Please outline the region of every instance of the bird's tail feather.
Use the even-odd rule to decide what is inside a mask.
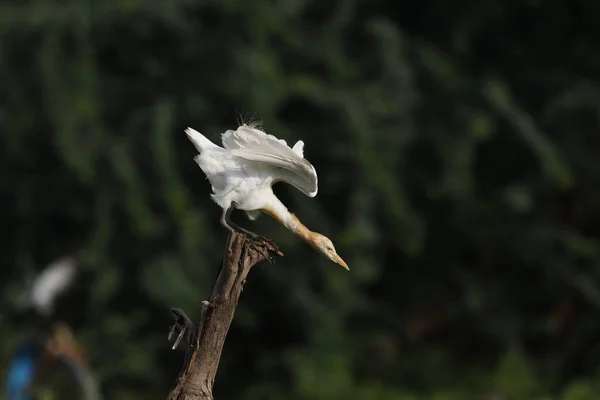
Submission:
[[[185,131],[187,135],[190,140],[195,146],[200,153],[206,148],[215,147],[219,147],[216,145],[199,132],[193,129],[188,127]]]

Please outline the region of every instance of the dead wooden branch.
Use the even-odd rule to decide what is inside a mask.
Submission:
[[[234,315],[238,300],[247,276],[252,267],[277,255],[282,256],[275,243],[265,238],[258,238],[254,239],[242,233],[230,233],[228,240],[221,269],[213,288],[212,293],[208,300],[202,302],[202,310],[200,322],[196,325],[188,318],[182,310],[175,308],[171,310],[175,318],[175,322],[169,335],[169,341],[179,332],[173,348],[183,343],[186,349],[186,353],[183,368],[179,375],[175,386],[169,396],[169,400],[213,400],[212,389],[225,339]]]

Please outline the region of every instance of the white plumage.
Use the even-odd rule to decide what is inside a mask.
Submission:
[[[221,222],[230,231],[240,231],[253,236],[257,235],[232,223],[229,218],[233,209],[244,210],[250,219],[256,219],[261,212],[269,214],[293,232],[297,234],[330,259],[346,268],[346,264],[337,254],[331,241],[323,235],[309,230],[292,214],[287,209],[275,195],[272,189],[273,184],[280,181],[290,184],[309,197],[315,197],[318,191],[318,180],[315,168],[303,157],[304,142],[298,141],[291,149],[285,141],[245,124],[234,130],[229,130],[222,134],[223,147],[218,146],[197,131],[191,128],[186,129],[186,133],[199,152],[194,159],[209,179],[213,191],[212,198],[223,210]]]
[[[57,297],[66,290],[73,280],[76,270],[76,265],[73,259],[67,258],[62,258],[52,263],[48,266],[35,277],[30,288],[29,297],[30,305],[40,314],[47,317],[52,314],[54,303]]]

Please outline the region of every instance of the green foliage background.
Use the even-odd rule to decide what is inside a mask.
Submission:
[[[26,274],[67,253],[77,256],[83,270],[74,293],[61,305],[60,317],[71,322],[101,383],[105,399],[165,399],[181,365],[182,353],[170,351],[166,336],[171,322],[168,307],[179,306],[195,318],[214,280],[227,232],[218,223],[220,209],[209,200],[210,185],[192,159],[196,152],[182,130],[190,125],[218,142],[219,134],[242,120],[260,119],[267,131],[291,142],[305,140],[305,154],[319,172],[320,194],[313,200],[282,184],[275,191],[308,226],[329,236],[352,269],[347,274],[265,216],[251,228],[276,240],[286,256],[252,271],[227,341],[215,388],[218,399],[407,399],[589,400],[598,398],[599,320],[600,112],[598,2],[479,2],[430,0],[423,2],[280,0],[160,0],[30,0],[0,4],[0,218],[3,234],[2,249],[0,372],[5,373],[10,354],[29,329],[14,301]],[[248,225],[240,213],[233,218]]]

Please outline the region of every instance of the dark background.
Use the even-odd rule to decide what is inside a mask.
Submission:
[[[181,366],[182,352],[171,350],[166,338],[171,321],[169,307],[180,307],[195,319],[214,279],[228,232],[219,225],[220,208],[209,199],[210,185],[192,159],[196,152],[183,130],[190,125],[218,143],[221,133],[242,121],[261,120],[266,131],[292,143],[305,140],[304,154],[319,172],[319,195],[312,199],[282,183],[274,191],[307,226],[329,236],[351,268],[349,273],[327,260],[267,216],[253,223],[237,212],[233,220],[276,240],[286,256],[252,271],[227,340],[215,388],[218,399],[407,399],[591,400],[599,398],[600,322],[600,88],[599,1],[422,1],[418,2],[283,0],[118,0],[19,1],[0,4],[0,210],[1,242],[0,372],[4,373],[14,348],[32,329],[15,302],[27,274],[68,253],[76,257],[82,269],[74,289],[61,301],[57,317],[70,323],[98,377],[105,399],[165,399]]]

